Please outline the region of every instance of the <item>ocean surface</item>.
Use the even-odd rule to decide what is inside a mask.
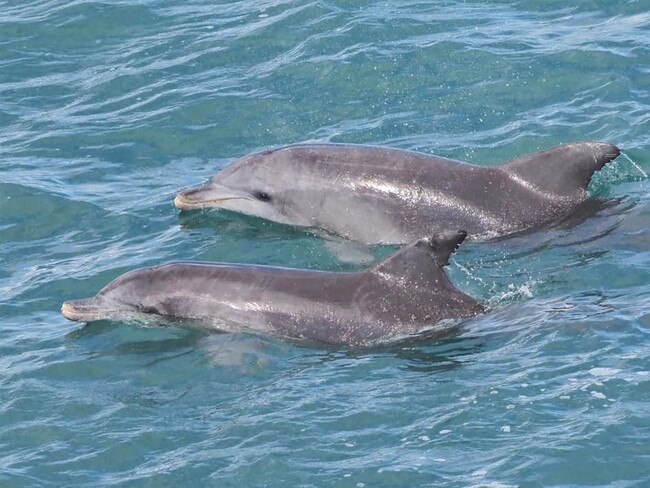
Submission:
[[[49,0],[0,1],[0,487],[64,486],[377,487],[650,486],[650,4],[646,1],[368,1]],[[177,190],[203,182],[238,156],[264,148],[307,141],[376,144],[416,150],[485,165],[577,140],[600,140],[618,145],[625,153],[595,176],[589,191],[604,202],[598,209],[540,231],[493,242],[463,244],[448,269],[455,285],[490,305],[491,313],[463,323],[459,333],[445,340],[375,349],[307,347],[268,337],[103,322],[88,326],[67,322],[58,311],[63,300],[88,296],[127,270],[177,260],[208,260],[346,271],[365,265],[343,262],[320,235],[221,212],[179,213],[171,203]],[[376,259],[395,248],[376,248]]]

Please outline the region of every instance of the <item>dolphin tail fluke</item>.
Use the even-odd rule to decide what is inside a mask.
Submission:
[[[586,190],[593,174],[620,154],[620,150],[614,145],[598,142],[578,142],[559,146],[537,153],[512,160],[502,164],[501,168],[515,177],[521,179],[524,184],[531,185],[541,191],[571,197]]]

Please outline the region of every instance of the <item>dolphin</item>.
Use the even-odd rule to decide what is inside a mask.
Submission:
[[[447,319],[463,319],[482,313],[486,310],[482,304],[454,287],[443,270],[453,252],[467,235],[465,231],[450,231],[415,241],[373,267],[361,272],[334,272],[251,265],[189,262],[168,264],[128,272],[110,283],[91,298],[64,302],[61,309],[63,316],[73,321],[90,322],[100,320],[134,321],[160,324],[173,323],[223,332],[246,331],[328,344],[360,346],[395,340],[425,332],[431,337],[450,332],[438,322]]]
[[[560,146],[493,166],[483,167],[416,152],[376,146],[324,144],[293,145],[251,154],[233,162],[221,171],[206,185],[184,191],[176,196],[174,203],[181,210],[212,208],[226,209],[286,224],[322,230],[364,244],[405,244],[423,235],[460,228],[467,230],[472,240],[485,240],[535,228],[564,218],[588,199],[587,187],[593,174],[621,153],[616,146],[598,142],[580,142]]]

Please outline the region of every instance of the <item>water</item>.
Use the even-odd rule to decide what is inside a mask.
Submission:
[[[249,1],[236,2],[125,0],[108,2],[33,0],[0,2],[0,483],[4,486],[515,486],[647,486],[650,482],[650,202],[650,10],[646,1],[580,1],[441,2]],[[207,335],[192,331],[105,323],[81,328],[58,315],[62,300],[91,295],[113,278],[130,269],[180,259],[231,261],[329,269],[354,269],[332,254],[321,238],[300,231],[226,214],[179,215],[171,203],[176,190],[203,182],[232,159],[261,148],[304,141],[372,143],[423,151],[485,165],[562,143],[587,139],[617,143],[626,153],[595,178],[591,191],[609,202],[600,209],[544,231],[490,243],[463,245],[448,270],[458,287],[492,305],[492,313],[465,323],[458,336],[443,341],[372,351],[304,347],[254,335]]]

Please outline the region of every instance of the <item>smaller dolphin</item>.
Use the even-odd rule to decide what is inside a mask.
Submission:
[[[414,335],[424,331],[435,332],[432,327],[441,320],[466,318],[485,312],[485,307],[453,286],[443,270],[451,254],[466,237],[465,230],[441,233],[412,243],[378,264],[362,272],[332,272],[263,266],[214,263],[175,263],[132,271],[116,279],[91,298],[64,302],[61,312],[69,320],[87,322],[106,320],[140,321],[160,323],[180,321],[186,325],[221,331],[249,331],[338,345],[368,345]]]
[[[365,244],[403,244],[430,233],[462,228],[467,230],[472,240],[484,240],[531,229],[566,217],[588,199],[587,187],[593,174],[621,153],[616,146],[598,142],[580,142],[560,146],[493,166],[477,166],[417,152],[372,146],[327,144],[294,145],[247,155],[227,166],[206,185],[182,192],[176,196],[174,203],[181,210],[220,208],[291,225],[319,229]]]

